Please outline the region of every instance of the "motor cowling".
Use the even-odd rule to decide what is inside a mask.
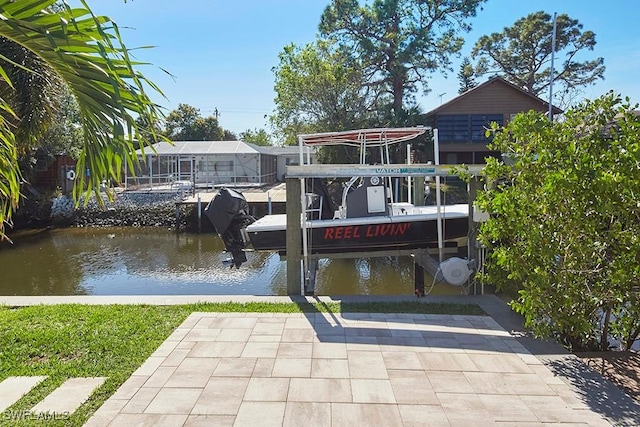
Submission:
[[[247,259],[244,250],[247,244],[243,234],[244,227],[256,221],[249,213],[249,206],[245,198],[240,192],[223,187],[205,208],[204,213],[211,222],[224,243],[226,251],[232,254],[231,264],[239,268]]]

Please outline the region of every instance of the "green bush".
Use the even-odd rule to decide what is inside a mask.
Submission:
[[[512,303],[513,308],[524,316],[526,324],[539,336],[554,337],[573,350],[608,349],[611,331],[627,349],[640,334],[640,306],[637,301],[640,273],[640,120],[629,103],[610,93],[594,101],[588,101],[567,112],[562,120],[550,122],[545,115],[533,112],[520,114],[505,128],[494,127],[493,149],[504,152],[509,162],[489,158],[485,172],[486,188],[478,193],[478,206],[491,213],[491,219],[480,227],[479,240],[491,250],[487,262],[487,279],[503,290],[517,290],[518,296]]]

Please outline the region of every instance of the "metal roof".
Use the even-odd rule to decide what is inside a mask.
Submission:
[[[158,155],[192,155],[215,154],[232,154],[236,153],[247,154],[257,154],[258,152],[253,144],[249,144],[242,141],[174,141],[171,143],[164,141],[152,145]],[[150,150],[145,150],[145,154],[155,154]],[[136,153],[141,155],[141,150],[137,150]]]
[[[290,156],[294,155],[298,155],[300,150],[298,145],[293,146],[284,146],[280,147],[272,146],[260,146],[256,148],[263,153],[273,155],[286,155]],[[305,153],[311,148],[306,147],[303,152]],[[310,152],[313,154],[313,150]]]
[[[153,145],[157,155],[194,155],[217,154],[233,154],[237,153],[246,154],[256,154],[258,153],[277,156],[278,155],[287,155],[298,154],[299,150],[298,146],[277,147],[273,146],[260,146],[242,141],[174,141],[171,143],[164,141]],[[155,154],[152,150],[145,149],[145,154]],[[141,155],[141,150],[137,150],[136,153]]]

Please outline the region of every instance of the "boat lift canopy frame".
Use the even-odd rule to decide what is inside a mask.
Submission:
[[[413,128],[390,128],[358,130],[299,135],[300,159],[300,166],[286,166],[287,200],[301,199],[301,204],[293,203],[287,205],[287,254],[303,254],[305,275],[308,270],[308,255],[306,225],[306,219],[301,221],[302,211],[306,201],[306,195],[300,190],[305,187],[304,180],[308,178],[347,178],[355,176],[366,177],[418,177],[435,176],[438,182],[441,176],[455,176],[454,165],[440,165],[438,153],[436,151],[436,165],[422,164],[400,164],[364,165],[364,153],[367,148],[379,147],[382,156],[385,150],[389,160],[388,149],[389,144],[411,140],[432,129],[428,127],[415,127]],[[329,145],[348,145],[360,147],[362,165],[335,164],[313,165],[308,161],[305,166],[303,151],[304,146],[311,147]],[[302,276],[299,256],[288,257],[287,268],[287,286],[288,294],[295,294],[301,284],[297,278],[302,278],[302,293],[305,294],[305,280]],[[475,176],[480,174],[485,165],[466,166],[468,172]],[[303,230],[301,243],[296,237],[300,228]],[[433,130],[436,150],[437,150],[437,130]]]
[[[386,128],[364,129],[345,131],[308,134],[298,135],[300,145],[315,146],[338,145],[347,145],[367,148],[372,147],[387,146],[385,145],[411,140],[431,129],[430,127],[409,127],[407,128]]]

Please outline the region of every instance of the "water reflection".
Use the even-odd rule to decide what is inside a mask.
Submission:
[[[224,262],[228,256],[223,252],[223,243],[213,234],[177,234],[168,230],[152,228],[112,228],[108,229],[70,229],[25,233],[12,236],[14,244],[0,243],[0,263],[3,273],[0,282],[0,295],[146,295],[207,294],[286,295],[286,263],[275,253],[251,252],[241,269],[232,269]],[[413,265],[409,257],[383,257],[364,259],[324,259],[319,262],[317,293],[324,295],[372,294],[413,294]],[[461,293],[459,288],[449,289],[441,287],[437,293]],[[431,283],[429,276],[425,282]]]

